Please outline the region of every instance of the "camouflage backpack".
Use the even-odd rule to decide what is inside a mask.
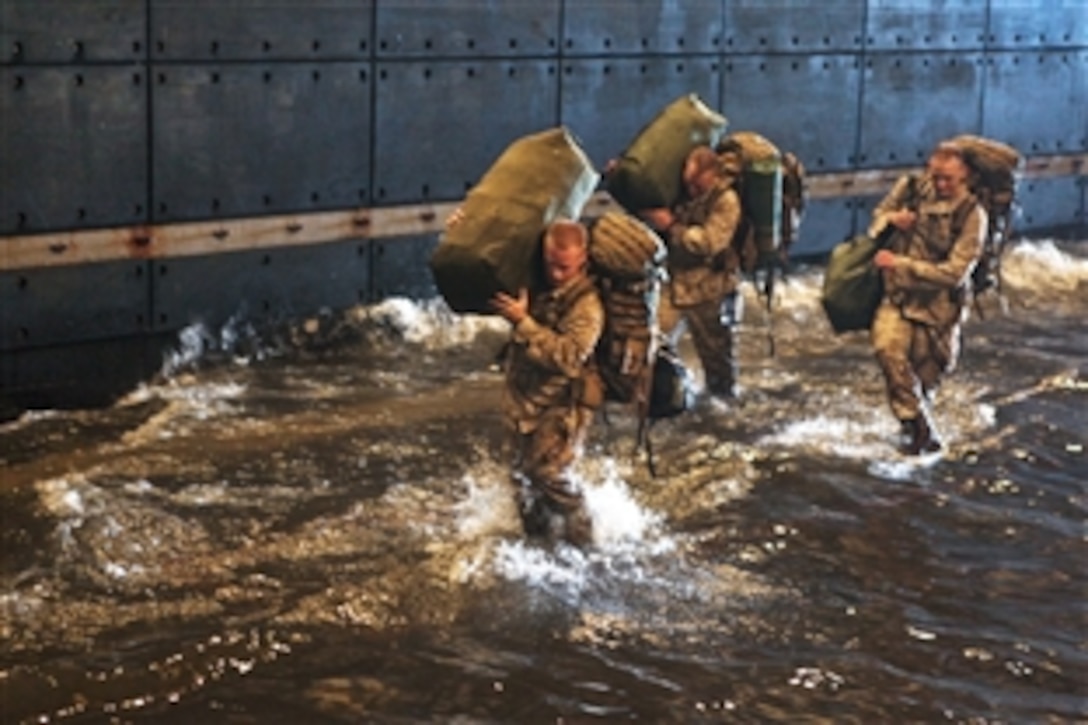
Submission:
[[[662,285],[666,277],[666,247],[658,235],[642,222],[626,212],[606,212],[590,226],[590,269],[605,308],[605,327],[595,353],[596,368],[601,383],[603,400],[633,405],[639,421],[636,446],[645,448],[651,474],[656,474],[649,428],[655,421],[680,414],[692,406],[694,394],[690,375],[677,356],[660,342],[657,314]]]
[[[972,284],[976,301],[979,295],[991,289],[1001,292],[1001,259],[1012,232],[1012,221],[1015,209],[1016,186],[1023,163],[1022,155],[1014,148],[1006,144],[980,136],[964,134],[949,140],[960,149],[971,172],[969,186],[972,193],[987,212],[989,222],[981,256],[972,276]]]

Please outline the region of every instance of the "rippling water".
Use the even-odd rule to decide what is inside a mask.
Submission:
[[[499,454],[498,376],[489,366],[506,330],[492,318],[452,317],[440,303],[397,300],[273,332],[187,329],[164,362],[164,374],[108,410],[31,413],[1,427],[0,722],[567,722],[637,720],[656,722],[1072,722],[1088,720],[1087,487],[1088,475],[1088,245],[1038,242],[1015,247],[1006,263],[1007,311],[990,299],[967,327],[964,363],[939,394],[937,420],[949,447],[940,460],[907,461],[892,451],[894,427],[864,335],[833,337],[818,308],[819,270],[800,271],[784,285],[772,318],[778,354],[767,356],[767,316],[752,298],[742,334],[742,401],[728,410],[708,405],[653,429],[660,474],[654,479],[631,451],[633,424],[621,409],[596,429],[582,469],[599,540],[592,552],[523,543]]]

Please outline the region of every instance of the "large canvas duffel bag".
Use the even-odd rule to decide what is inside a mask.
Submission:
[[[460,219],[443,232],[430,260],[430,267],[438,290],[452,310],[463,313],[493,313],[489,301],[499,291],[516,294],[519,289],[532,286],[541,272],[540,245],[543,232],[552,221],[562,218],[578,219],[597,185],[600,176],[571,133],[564,126],[521,137],[509,145],[467,195],[460,208]]]
[[[829,322],[836,333],[869,329],[883,294],[882,277],[872,261],[881,244],[867,235],[860,235],[839,243],[833,248],[823,278],[821,302]]]
[[[695,94],[688,94],[673,101],[635,135],[634,139],[607,175],[605,187],[617,202],[630,211],[671,206],[681,198],[683,165],[689,152],[698,145],[715,146],[728,126],[726,118],[711,109]]]

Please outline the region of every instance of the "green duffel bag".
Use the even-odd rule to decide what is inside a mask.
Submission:
[[[823,279],[821,302],[829,322],[836,333],[869,329],[883,294],[883,282],[879,271],[871,261],[881,246],[879,242],[866,235],[860,235],[837,244],[832,250]]]
[[[571,133],[563,126],[520,138],[507,147],[475,186],[468,193],[460,208],[460,220],[444,231],[430,259],[430,268],[439,292],[453,311],[461,313],[494,314],[489,302],[499,290],[515,295],[519,289],[532,287],[541,276],[541,241],[545,228],[556,219],[578,219],[599,182],[599,175]]]
[[[687,94],[670,103],[652,120],[642,128],[608,173],[605,186],[610,195],[622,206],[630,211],[673,206],[683,194],[682,171],[687,156],[694,147],[701,145],[715,146],[727,127],[727,118],[707,107],[696,94]]]

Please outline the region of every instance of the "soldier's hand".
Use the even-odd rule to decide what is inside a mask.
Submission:
[[[491,304],[498,314],[513,324],[516,325],[528,316],[529,302],[528,292],[524,288],[519,291],[517,298],[500,291],[492,299]]]
[[[885,249],[880,249],[873,258],[873,262],[875,266],[881,269],[889,269],[895,267],[898,259],[897,255],[889,250]]]
[[[460,223],[464,218],[465,214],[461,206],[459,206],[450,214],[445,221],[445,228],[449,229]]]
[[[914,226],[917,216],[917,214],[909,209],[900,209],[887,215],[889,222],[899,229],[905,231],[909,230]]]
[[[638,216],[644,220],[647,224],[656,230],[661,231],[668,229],[674,223],[675,219],[670,209],[666,208],[653,208],[639,211]]]

